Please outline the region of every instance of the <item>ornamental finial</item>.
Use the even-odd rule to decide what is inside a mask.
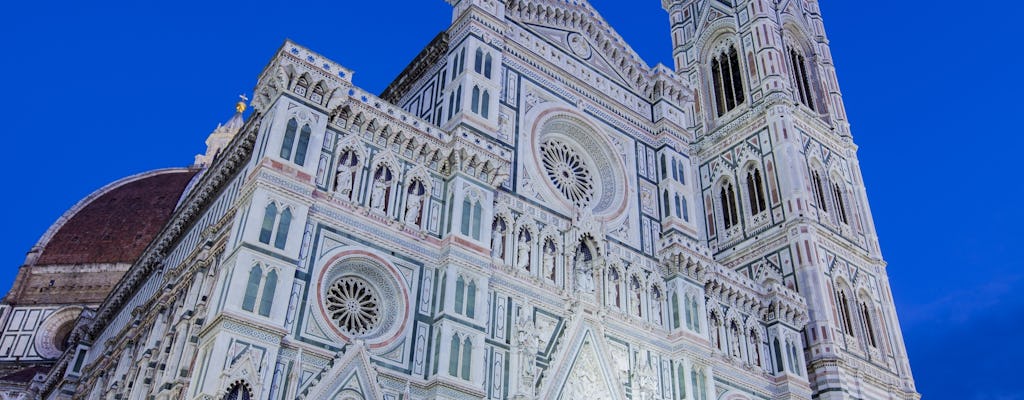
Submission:
[[[247,106],[246,103],[249,99],[243,94],[239,95],[240,100],[236,105],[236,110],[238,113],[242,113],[246,110]]]

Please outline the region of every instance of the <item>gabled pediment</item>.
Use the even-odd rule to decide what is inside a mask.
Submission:
[[[358,344],[349,347],[343,355],[333,361],[333,365],[316,376],[313,383],[299,394],[298,398],[309,399],[343,399],[382,400],[383,397],[378,384],[376,371],[371,362],[365,346]]]
[[[575,332],[568,348],[558,353],[563,358],[554,363],[550,380],[544,384],[545,389],[542,398],[565,400],[605,399],[614,400],[626,399],[614,362],[607,350],[607,345],[601,335],[584,323],[570,331]]]
[[[571,3],[539,0],[509,0],[506,15],[523,23],[527,28],[604,75],[609,79],[639,92],[643,92],[642,82],[651,75],[651,69],[639,56],[590,5],[584,2],[575,2]]]

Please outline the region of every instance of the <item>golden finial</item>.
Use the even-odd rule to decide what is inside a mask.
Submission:
[[[240,100],[236,105],[236,111],[239,113],[243,113],[246,109],[247,107],[246,103],[249,99],[243,94],[239,95]]]

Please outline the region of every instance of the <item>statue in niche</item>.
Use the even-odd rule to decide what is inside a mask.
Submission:
[[[740,347],[741,333],[734,320],[731,325],[731,329],[732,337],[730,349],[733,357],[737,358],[741,358],[741,345]]]
[[[373,185],[371,192],[371,200],[370,205],[373,210],[383,212],[387,212],[387,195],[390,189],[390,185],[392,174],[390,170],[387,167],[381,166],[375,174]]]
[[[418,180],[414,180],[410,185],[407,198],[405,220],[405,224],[420,226],[422,204],[425,193],[425,186]]]
[[[652,313],[653,321],[659,326],[663,324],[662,309],[662,298],[660,290],[656,287],[652,287]]]
[[[577,250],[574,260],[574,276],[576,280],[576,287],[577,291],[588,294],[593,293],[595,288],[594,279],[594,256],[590,247],[584,243],[581,243]]]
[[[356,167],[358,160],[357,156],[350,149],[341,155],[338,166],[336,170],[336,179],[335,190],[342,195],[345,200],[351,200],[353,191],[354,178]]]
[[[519,386],[520,394],[528,397],[532,397],[534,384],[536,377],[536,371],[535,360],[537,355],[540,350],[540,339],[538,331],[528,312],[524,308],[520,313],[519,321],[516,325],[516,331],[515,342],[517,350],[518,363],[520,371],[520,384]]]
[[[543,249],[542,262],[543,266],[542,270],[546,277],[553,282],[556,280],[556,247],[554,241],[547,239]]]
[[[760,350],[758,341],[753,331],[749,335],[748,339],[749,341],[749,348],[751,352],[752,363],[757,366],[761,366],[760,354]]]
[[[525,228],[520,231],[518,238],[516,267],[523,271],[530,272],[531,256],[531,246],[532,238],[530,232]]]
[[[505,234],[507,227],[504,218],[496,218],[492,226],[492,258],[497,261],[504,260],[505,256]]]

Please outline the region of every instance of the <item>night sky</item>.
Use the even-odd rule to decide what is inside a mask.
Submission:
[[[999,2],[977,10],[949,0],[924,1],[823,1],[821,6],[879,234],[918,388],[927,399],[1024,400],[1017,363],[1024,359],[1024,266],[1016,249],[1021,249],[1022,196],[1019,148],[1024,144],[1024,130],[1011,119],[1022,111],[1022,57],[1019,2]],[[286,2],[240,2],[225,6],[216,2],[6,2],[0,9],[0,34],[6,40],[0,64],[4,93],[0,104],[6,171],[0,205],[7,226],[0,247],[0,288],[8,288],[30,247],[65,210],[93,191],[118,178],[152,169],[190,165],[195,154],[205,152],[204,138],[219,124],[231,117],[238,94],[250,94],[258,75],[287,37],[355,71],[354,84],[378,94],[435,35],[450,24],[450,6],[440,0],[398,2],[308,2],[299,7],[285,7]],[[593,4],[648,64],[672,65],[668,21],[657,0],[591,0]]]

